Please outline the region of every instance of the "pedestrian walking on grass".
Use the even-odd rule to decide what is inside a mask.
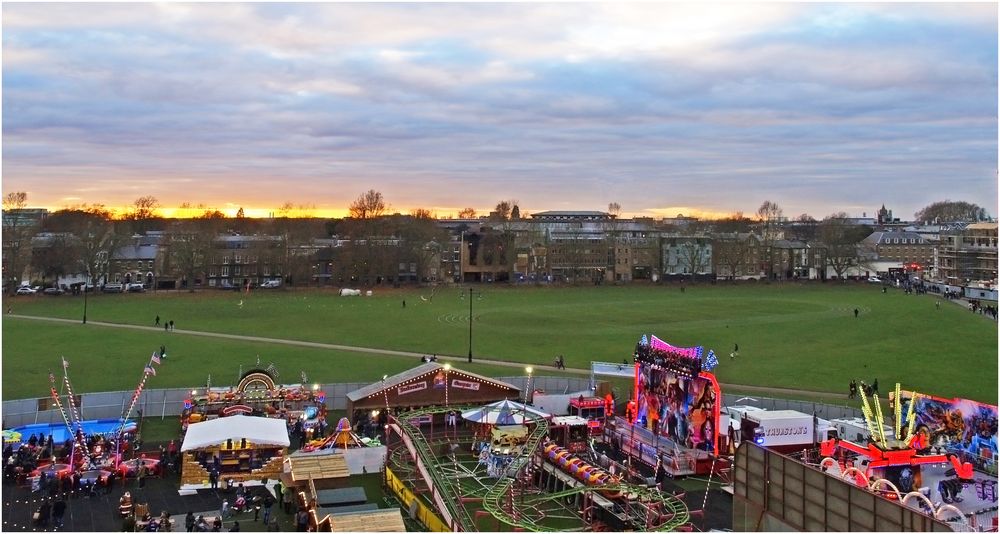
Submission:
[[[858,318],[859,314],[859,309],[855,308],[854,310],[854,314],[855,318]]]
[[[158,315],[156,315],[155,320],[155,326],[159,326],[160,324],[160,316]]]
[[[170,320],[169,322],[169,326],[171,331],[175,330],[175,325],[173,320]]]

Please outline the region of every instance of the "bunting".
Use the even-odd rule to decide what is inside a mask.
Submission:
[[[153,368],[152,363],[148,363],[150,364],[147,364],[144,370],[144,374],[148,375],[151,374],[154,376],[156,375],[156,371],[154,367]]]

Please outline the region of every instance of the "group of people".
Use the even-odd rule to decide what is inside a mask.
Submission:
[[[421,363],[436,362],[437,358],[436,354],[435,354],[428,356],[426,355],[421,357]]]
[[[162,323],[165,331],[170,331],[174,330],[174,323],[173,319],[168,321],[163,321]],[[159,315],[156,315],[154,322],[155,327],[161,325],[161,319]]]
[[[871,384],[867,384],[863,381],[860,382],[860,389],[865,395],[869,397],[874,394],[878,394],[878,380],[876,377]],[[856,398],[859,390],[859,383],[855,380],[853,378],[849,384],[849,398],[853,399]]]

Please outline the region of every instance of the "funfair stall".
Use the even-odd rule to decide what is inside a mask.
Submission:
[[[239,482],[271,478],[276,480],[282,471],[282,462],[290,443],[286,425],[281,419],[235,415],[189,425],[180,450],[183,454],[182,475],[182,484],[202,485],[208,481],[213,472],[218,479]]]

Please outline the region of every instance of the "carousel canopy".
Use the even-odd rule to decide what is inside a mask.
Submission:
[[[520,403],[508,400],[504,400],[486,405],[480,408],[467,411],[462,413],[462,417],[467,421],[484,424],[499,425],[517,425],[524,424],[526,413],[529,420],[537,418],[551,419],[551,415]]]
[[[290,443],[285,422],[281,419],[235,415],[189,425],[181,448],[182,452],[220,445],[230,439],[237,440],[244,438],[256,445],[269,445],[287,447]]]

